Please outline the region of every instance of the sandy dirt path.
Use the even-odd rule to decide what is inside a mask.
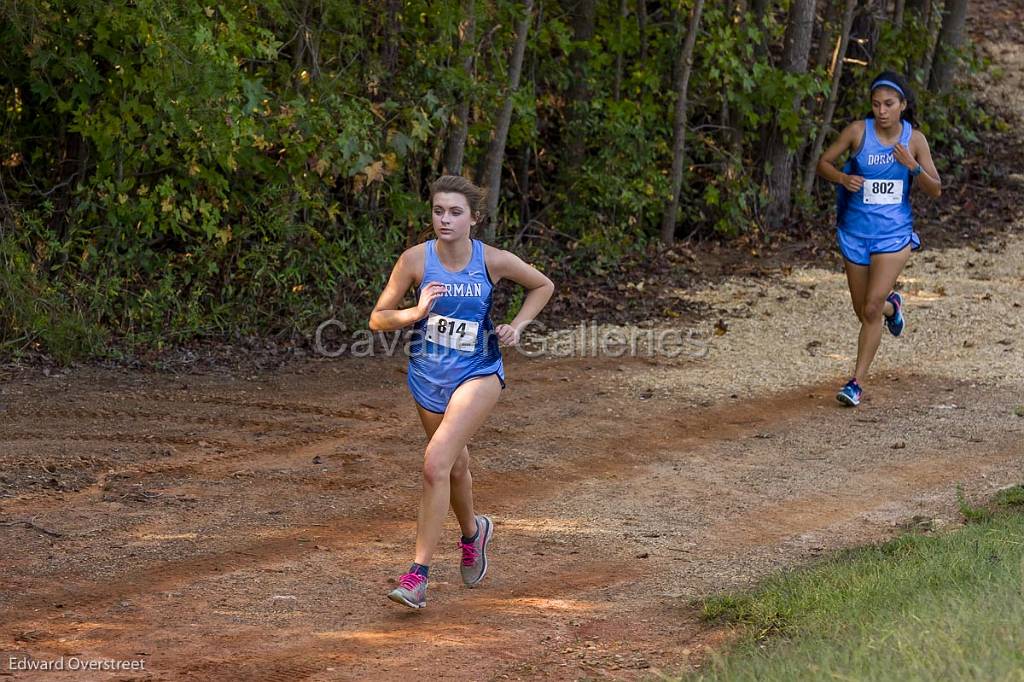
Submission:
[[[1024,239],[1020,225],[1004,239],[982,247],[918,253],[902,280],[910,326],[903,339],[884,339],[866,402],[856,410],[842,409],[832,397],[851,364],[856,329],[841,276],[835,267],[801,268],[758,279],[736,279],[690,296],[711,306],[726,331],[695,327],[690,352],[679,358],[508,358],[509,389],[472,446],[478,506],[496,520],[491,572],[482,587],[468,591],[459,583],[455,523],[451,519],[432,571],[428,609],[413,613],[383,599],[412,556],[422,438],[398,358],[311,360],[274,373],[181,375],[89,369],[49,372],[9,367],[0,379],[0,675],[23,679],[83,679],[82,673],[10,671],[9,657],[51,661],[62,657],[145,661],[144,672],[92,673],[84,679],[195,680],[532,679],[641,679],[683,670],[729,635],[700,622],[693,598],[748,586],[777,569],[801,565],[836,549],[957,523],[956,486],[973,500],[1024,479],[1024,419],[1014,412],[1024,401],[1024,297]]]

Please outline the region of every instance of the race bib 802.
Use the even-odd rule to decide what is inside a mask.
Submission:
[[[434,343],[465,352],[475,352],[479,327],[479,323],[435,314],[431,314],[428,318],[426,328],[426,339]]]
[[[863,188],[864,204],[900,204],[903,200],[904,181],[900,180],[875,180],[865,180]]]

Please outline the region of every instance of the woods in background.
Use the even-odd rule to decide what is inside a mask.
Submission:
[[[426,183],[443,172],[463,173],[492,192],[483,238],[516,249],[541,249],[578,268],[612,263],[628,250],[701,233],[779,232],[828,210],[833,190],[814,180],[813,166],[834,121],[858,117],[869,78],[885,67],[905,72],[922,95],[923,129],[936,147],[971,139],[972,116],[953,84],[959,64],[977,62],[963,47],[967,0],[735,0],[731,2],[628,0],[274,0],[260,3],[147,0],[128,2],[7,2],[0,11],[0,162],[0,355],[34,344],[60,355],[92,353],[115,337],[148,346],[241,333],[308,335],[326,315],[360,321],[396,252],[419,237],[427,223]]]

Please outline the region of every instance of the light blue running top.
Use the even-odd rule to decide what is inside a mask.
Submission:
[[[912,182],[909,170],[894,158],[894,146],[882,146],[877,137],[874,118],[867,118],[865,122],[865,133],[860,149],[845,163],[843,173],[865,177],[864,186],[859,192],[851,193],[841,185],[837,185],[837,228],[854,237],[875,239],[910,235],[913,228],[913,218],[909,196]],[[913,126],[908,122],[903,120],[899,143],[909,147]]]
[[[429,385],[454,388],[474,377],[496,374],[504,382],[503,362],[490,316],[493,286],[486,266],[482,241],[472,240],[472,255],[467,265],[456,273],[444,268],[437,255],[436,240],[429,240],[426,245],[423,279],[417,290],[417,296],[427,284],[437,282],[446,285],[446,294],[436,299],[428,317],[416,323],[410,345],[408,380],[412,388]]]

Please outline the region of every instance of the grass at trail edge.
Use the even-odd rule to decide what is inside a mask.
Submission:
[[[936,536],[907,535],[882,545],[846,551],[812,567],[789,572],[768,580],[751,594],[718,596],[703,601],[704,616],[709,620],[741,626],[744,634],[730,652],[715,655],[685,680],[1024,680],[1024,485],[1002,491],[993,502],[991,511],[959,530]]]

